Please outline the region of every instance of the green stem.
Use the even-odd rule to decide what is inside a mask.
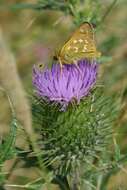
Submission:
[[[66,9],[67,8],[66,4],[60,3],[59,4],[54,2],[52,3],[47,1],[43,3],[35,3],[37,4],[31,3],[19,3],[11,5],[9,5],[9,8],[13,9],[11,10],[24,9],[28,9],[43,10],[41,9],[46,10],[60,10],[62,11]]]
[[[99,25],[101,25],[109,14],[115,5],[117,1],[118,0],[114,0],[109,6],[107,9],[100,22]]]
[[[79,177],[78,172],[75,168],[72,181],[72,190],[78,190],[79,181]]]
[[[19,157],[18,159],[17,157],[13,164],[8,173],[6,177],[6,180],[10,178],[14,169],[15,169],[19,161]]]

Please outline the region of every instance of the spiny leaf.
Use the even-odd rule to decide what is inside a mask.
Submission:
[[[8,136],[6,138],[3,144],[1,144],[0,149],[0,164],[2,164],[5,160],[9,159],[10,156],[14,155],[15,150],[14,147],[16,138],[17,126],[17,119],[14,117],[12,120],[12,122],[10,126],[10,132]]]
[[[6,91],[2,88],[0,86],[0,90],[2,90],[6,95],[8,99],[8,101],[10,105],[12,117],[12,121],[10,125],[10,131],[6,138],[0,146],[0,165],[5,161],[15,154],[15,150],[14,147],[16,138],[17,126],[18,126],[17,124],[17,120],[16,118],[14,109],[13,104],[9,96]]]
[[[114,140],[114,145],[115,151],[114,158],[116,162],[120,160],[122,157],[120,150],[120,148],[117,143],[115,137]]]

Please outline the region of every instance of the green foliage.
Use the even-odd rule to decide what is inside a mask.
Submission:
[[[103,22],[105,18],[110,12],[115,4],[116,4],[117,0],[113,0],[108,6],[108,3],[106,8],[103,7],[103,2],[102,2],[99,0],[94,0],[96,1],[90,0],[60,0],[62,1],[56,0],[57,1],[51,0],[37,0],[37,2],[33,4],[29,3],[18,3],[14,5],[11,5],[11,8],[14,9],[26,9],[45,10],[54,10],[61,11],[66,15],[70,15],[74,18],[73,19],[74,24],[79,25],[82,23],[87,21],[95,24],[98,25]],[[100,15],[103,15],[101,18]]]
[[[0,165],[5,161],[9,159],[13,156],[15,155],[15,142],[16,138],[17,126],[17,122],[16,118],[13,118],[12,122],[10,126],[10,132],[9,134],[4,141],[0,146],[0,156],[1,154],[0,161]]]
[[[109,38],[106,38],[105,42],[104,40],[103,43],[101,45],[101,49],[104,54],[107,53],[108,53],[109,49],[110,49],[111,52],[114,46],[118,46],[118,45],[120,41],[120,39],[116,36],[113,34],[112,35],[111,34]]]
[[[16,153],[15,144],[16,140],[16,136],[17,132],[18,122],[16,118],[15,113],[13,106],[13,105],[10,98],[7,93],[3,88],[0,88],[0,90],[4,92],[6,95],[8,99],[8,103],[9,102],[12,114],[12,121],[11,121],[9,134],[3,139],[1,139],[0,150],[0,188],[3,189],[3,185],[6,179],[7,173],[3,172],[2,169],[5,162],[6,161],[13,158],[14,156],[15,158]]]
[[[0,186],[3,182],[4,184],[4,182],[6,178],[6,173],[5,175],[2,171],[2,167],[5,161],[10,159],[14,157],[16,155],[15,144],[16,139],[17,127],[17,119],[14,117],[12,120],[10,127],[10,132],[5,139],[1,145],[0,143]]]

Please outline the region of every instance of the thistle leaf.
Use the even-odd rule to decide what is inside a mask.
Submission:
[[[15,155],[15,147],[14,149],[16,139],[17,125],[17,119],[14,117],[12,120],[10,127],[10,131],[9,135],[8,135],[3,143],[3,144],[0,145],[0,156],[1,154],[0,159],[0,165],[5,161],[14,155]]]

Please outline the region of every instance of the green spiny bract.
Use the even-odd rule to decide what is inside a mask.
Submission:
[[[107,149],[107,145],[111,142],[112,132],[112,123],[116,116],[116,106],[114,103],[113,98],[105,96],[101,88],[97,88],[92,91],[92,93],[83,99],[78,105],[74,103],[68,106],[67,110],[64,112],[61,111],[58,105],[53,104],[45,103],[45,101],[36,100],[33,105],[34,124],[36,125],[41,132],[41,140],[38,140],[42,150],[41,154],[45,165],[51,167],[56,175],[66,175],[72,172],[74,168],[81,168],[83,164],[86,165],[85,170],[89,171],[94,168],[95,169],[98,164],[102,154]]]

